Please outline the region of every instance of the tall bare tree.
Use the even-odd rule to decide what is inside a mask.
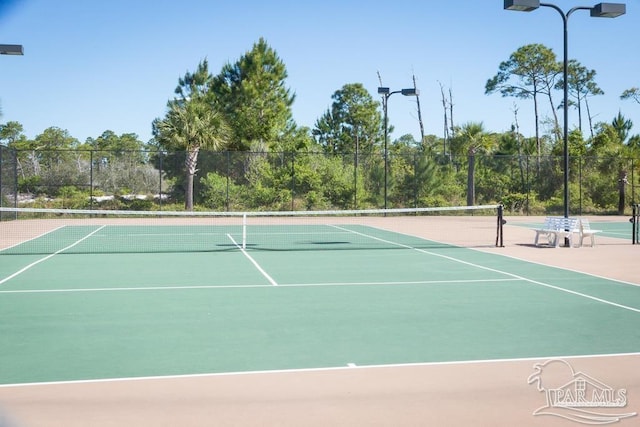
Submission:
[[[590,132],[592,137],[594,135],[592,122],[592,118],[589,111],[588,97],[605,94],[595,82],[596,71],[588,69],[581,64],[576,60],[570,60],[568,64],[568,81],[567,79],[569,94],[572,99],[569,104],[578,110],[578,127],[582,132],[582,103],[586,107],[589,123]],[[556,89],[562,89],[565,81],[561,78],[556,84]]]

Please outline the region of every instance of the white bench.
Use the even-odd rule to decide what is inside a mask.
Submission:
[[[539,242],[540,236],[545,236],[551,246],[558,247],[560,243],[560,240],[568,239],[569,247],[573,247],[573,233],[580,233],[579,224],[579,218],[551,217],[547,217],[542,227],[534,230],[536,234],[534,242],[534,246],[538,246]]]
[[[584,218],[580,218],[579,223],[579,246],[583,246],[584,238],[590,238],[591,247],[595,246],[595,235],[603,230],[597,230],[591,229],[588,219]]]

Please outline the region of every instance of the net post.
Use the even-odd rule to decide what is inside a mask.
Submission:
[[[247,218],[247,214],[245,213],[243,213],[242,220],[242,248],[243,250],[246,249],[246,234]]]
[[[503,213],[503,206],[501,203],[497,208],[497,227],[496,242],[495,246],[498,247],[504,247],[503,234],[503,226],[506,221],[504,220]]]
[[[640,218],[640,214],[638,210],[640,206],[639,204],[633,204],[632,207],[632,218],[631,216],[630,221],[632,224],[632,244],[634,245],[639,243],[638,240],[638,221]]]

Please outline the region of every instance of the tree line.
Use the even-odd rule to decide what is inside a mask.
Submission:
[[[523,46],[499,65],[497,74],[486,81],[485,93],[531,100],[536,132],[531,138],[519,133],[519,110],[515,106],[512,130],[499,134],[486,129],[481,121],[454,124],[452,93],[448,100],[441,85],[445,124],[443,136],[426,135],[420,142],[406,134],[390,142],[388,154],[384,152],[384,125],[380,103],[359,83],[348,83],[333,93],[331,106],[317,119],[312,129],[296,125],[291,110],[296,95],[286,86],[287,67],[263,38],[235,62],[226,64],[217,75],[211,73],[206,58],[180,79],[164,115],[152,122],[153,140],[144,143],[134,134],[117,135],[110,131],[81,143],[64,130],[52,126],[31,140],[25,137],[20,122],[0,124],[0,142],[15,153],[16,191],[60,199],[60,193],[74,194],[79,204],[100,194],[165,193],[188,209],[274,209],[363,208],[383,206],[383,187],[389,187],[390,206],[496,203],[502,201],[516,210],[550,211],[557,207],[561,192],[562,140],[554,96],[563,85],[561,67],[552,50],[540,44]],[[640,135],[631,135],[633,123],[620,113],[609,121],[595,123],[590,112],[590,98],[604,94],[595,81],[596,72],[572,59],[569,68],[570,107],[578,111],[579,123],[569,134],[572,185],[576,185],[581,208],[604,212],[623,210],[631,200],[640,157]],[[640,89],[630,87],[620,98],[640,102]],[[549,102],[552,118],[540,117],[540,102]],[[11,193],[4,178],[2,197]],[[2,160],[3,175],[9,174],[7,160]],[[583,116],[589,126],[583,132]],[[387,167],[388,181],[382,180]]]

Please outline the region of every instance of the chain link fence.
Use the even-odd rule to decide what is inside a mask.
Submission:
[[[529,156],[481,155],[457,157],[419,153],[390,153],[386,160],[381,153],[362,154],[218,152],[202,151],[198,154],[197,171],[193,179],[196,209],[227,211],[349,209],[419,207],[503,203],[508,214],[562,214],[564,203],[563,160],[561,156]],[[24,206],[105,209],[179,209],[186,195],[185,152],[55,150],[16,151],[0,145],[0,202],[2,206]],[[637,203],[640,159],[571,157],[569,173],[570,212],[575,215],[630,213],[632,204]]]

